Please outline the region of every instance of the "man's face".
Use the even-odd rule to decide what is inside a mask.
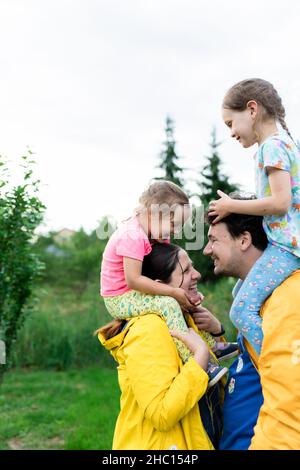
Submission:
[[[220,222],[210,226],[208,233],[208,242],[203,251],[203,255],[211,256],[214,262],[214,274],[219,275],[221,274],[229,276],[239,277],[240,268],[240,259],[241,251],[239,247],[239,239],[234,239],[230,234],[225,223]]]
[[[197,283],[200,279],[201,275],[193,266],[193,264],[188,255],[182,248],[178,254],[178,258],[179,262],[176,267],[172,275],[170,284],[174,287],[180,287],[184,289],[187,293],[192,290],[197,288]]]

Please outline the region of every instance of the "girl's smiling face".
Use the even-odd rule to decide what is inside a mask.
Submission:
[[[253,102],[248,102],[247,108],[243,111],[238,111],[230,109],[224,108],[222,110],[222,114],[223,120],[226,125],[230,130],[232,139],[234,138],[245,148],[251,147],[253,145],[258,142],[257,134],[254,129],[255,120],[257,113],[257,108],[248,105]]]

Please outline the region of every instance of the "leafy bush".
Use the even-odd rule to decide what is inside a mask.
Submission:
[[[11,348],[20,327],[25,317],[30,311],[29,301],[32,297],[33,285],[42,270],[42,266],[33,248],[32,239],[36,227],[40,224],[45,207],[36,195],[39,189],[39,180],[33,181],[31,165],[35,162],[31,159],[31,154],[29,150],[28,155],[22,156],[23,180],[22,184],[9,188],[9,177],[7,163],[0,159],[0,166],[1,173],[0,178],[0,340],[4,342],[6,349],[6,358],[9,359]],[[0,382],[5,369],[5,365],[0,365]]]

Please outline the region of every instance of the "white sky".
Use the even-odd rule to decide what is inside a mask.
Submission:
[[[216,124],[219,138],[224,142],[220,149],[225,173],[248,190],[254,190],[254,176],[251,157],[255,149],[245,150],[232,140],[221,120],[220,107],[224,93],[230,86],[241,79],[257,76],[271,81],[279,91],[287,112],[287,124],[296,138],[300,137],[299,119],[300,89],[299,34],[300,2],[272,0],[244,2],[236,0],[0,0],[0,153],[14,162],[29,147],[36,152],[37,166],[35,174],[43,180],[41,197],[48,208],[43,230],[82,227],[88,230],[96,227],[99,219],[108,213],[119,219],[128,216],[136,205],[138,197],[152,177],[159,174],[155,168],[164,138],[164,125],[167,112],[176,122],[177,152],[183,156],[182,165],[191,169],[185,176],[195,180],[197,171],[204,163],[204,155],[208,153],[211,128]]]

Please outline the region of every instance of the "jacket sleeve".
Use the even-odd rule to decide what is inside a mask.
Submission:
[[[180,361],[172,338],[164,321],[157,315],[140,316],[138,321],[130,328],[124,340],[123,351],[125,357],[126,369],[135,398],[145,417],[150,420],[153,427],[159,431],[168,431],[191,410],[206,391],[208,382],[208,377],[206,373],[192,357],[180,368]]]
[[[300,293],[299,284],[300,278],[300,274],[292,276],[276,290],[266,303],[263,312],[263,329],[264,337],[261,354],[258,363],[258,368],[261,378],[261,382],[264,399],[258,418],[250,448],[252,450],[284,450],[300,448],[300,324]]]

